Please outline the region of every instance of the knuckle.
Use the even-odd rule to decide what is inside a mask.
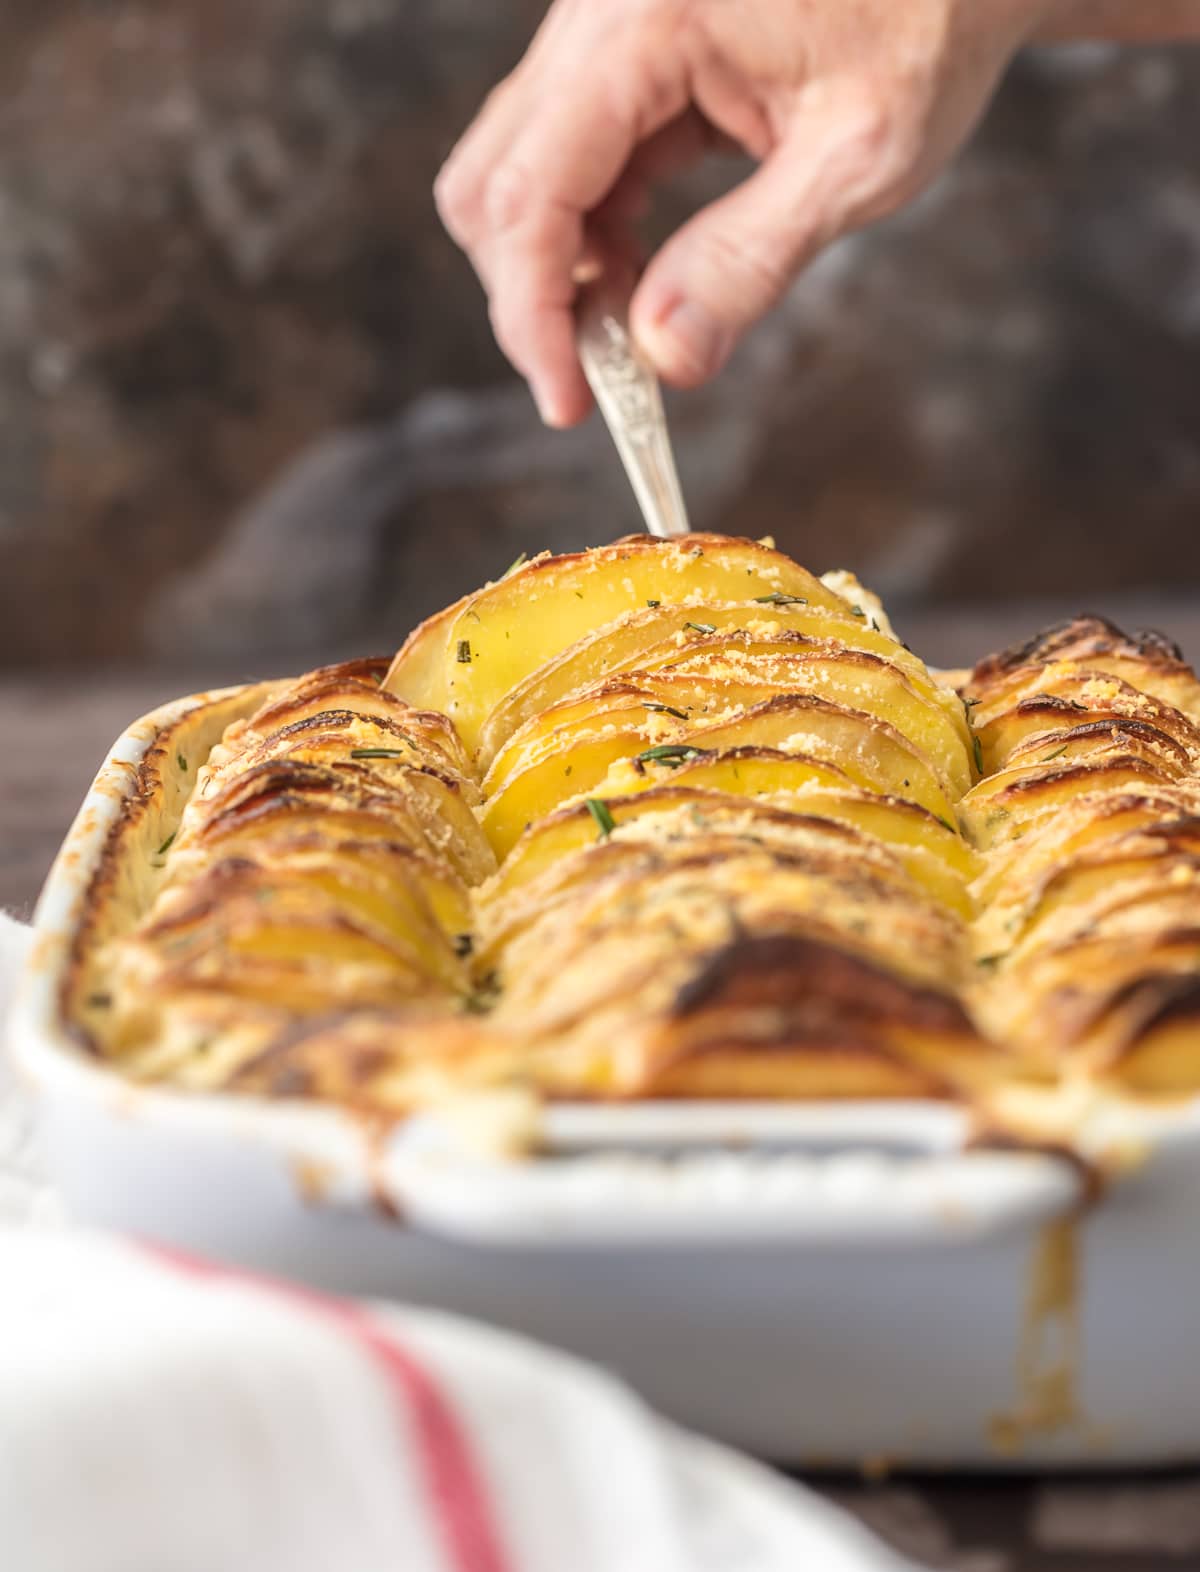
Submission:
[[[470,230],[474,213],[474,195],[462,173],[462,168],[453,154],[437,175],[434,184],[434,199],[438,213],[449,232],[458,240]]]
[[[483,204],[485,219],[489,229],[495,232],[503,232],[520,226],[534,208],[536,196],[536,185],[526,168],[510,160],[505,160],[498,164],[489,175],[484,187]]]
[[[882,180],[892,177],[911,166],[919,157],[923,119],[921,93],[917,84],[902,79],[876,84],[872,90],[863,94],[854,105],[849,129],[851,141],[862,164],[877,170]]]
[[[709,263],[713,276],[727,278],[748,287],[756,301],[774,301],[783,294],[790,280],[790,272],[782,260],[769,252],[751,237],[732,235],[723,230],[714,230],[707,235],[705,242]]]

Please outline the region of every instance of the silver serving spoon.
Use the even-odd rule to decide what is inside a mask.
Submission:
[[[637,351],[628,328],[628,308],[631,291],[624,283],[602,276],[581,282],[576,305],[577,345],[583,369],[633,487],[649,533],[671,539],[689,534],[690,530],[664,414],[658,377]]]

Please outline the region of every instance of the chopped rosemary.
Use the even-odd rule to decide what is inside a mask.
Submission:
[[[603,800],[595,798],[587,798],[586,803],[589,813],[597,825],[601,838],[607,838],[615,828],[615,822],[607,805]]]
[[[976,768],[982,775],[984,769],[981,742],[979,736],[973,734],[972,739],[974,756]]]
[[[935,815],[934,815],[942,825],[954,834],[958,834],[958,829],[956,825],[942,815]]]
[[[860,605],[854,604],[851,608],[852,615],[865,620],[866,614]]]
[[[716,626],[712,624],[687,621],[683,624],[684,628],[695,630],[703,634],[709,634],[716,631]]]
[[[1052,752],[1045,756],[1042,762],[1048,762],[1059,757],[1067,751],[1068,744],[1064,743]]]
[[[368,747],[351,750],[349,757],[353,760],[366,759],[398,758],[404,756],[404,750],[400,749],[381,747]]]
[[[647,599],[646,604],[647,608],[658,609],[661,605],[661,601],[656,599]]]
[[[690,554],[694,557],[700,557],[704,555],[703,548],[695,547]]]
[[[971,697],[963,697],[962,702],[969,715],[970,710],[977,706],[982,702],[979,698]]]
[[[189,768],[188,759],[181,753],[177,753],[176,760],[178,768],[183,773],[187,773]]]
[[[570,777],[573,771],[573,765],[568,764],[565,768],[564,773],[564,777]]]
[[[473,951],[473,936],[469,933],[460,933],[453,936],[453,944],[456,955],[460,957],[468,957]]]
[[[688,720],[688,712],[662,703],[651,701],[645,701],[644,708],[650,711],[665,713],[681,720]]]
[[[583,599],[584,595],[583,591],[577,589],[574,592],[576,598]]]
[[[171,847],[175,841],[177,832],[172,832],[158,849],[155,855],[160,857],[165,855]]]
[[[506,578],[515,572],[525,564],[527,560],[527,553],[522,551],[505,572],[504,577]]]
[[[643,751],[636,756],[635,763],[656,762],[675,767],[697,756],[700,750],[693,746],[685,745],[671,745],[663,744]]]
[[[111,1007],[113,1001],[111,994],[105,993],[97,993],[89,995],[85,1001],[88,1007],[96,1009],[105,1009]]]
[[[456,658],[458,663],[470,664],[472,659],[471,649],[469,640],[465,639],[460,639],[457,644],[457,654]]]
[[[465,1012],[471,1014],[485,1014],[495,1005],[499,990],[498,980],[495,973],[490,973],[480,981],[477,988],[463,999],[462,1007]]]
[[[808,604],[807,598],[778,591],[775,591],[765,595],[754,597],[755,603],[780,605],[803,604]]]
[[[994,966],[1000,962],[1004,957],[1003,951],[976,958],[976,965],[983,967],[989,967]]]

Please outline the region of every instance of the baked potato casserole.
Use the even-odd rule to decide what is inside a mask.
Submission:
[[[981,663],[950,686],[895,637],[879,603],[846,574],[815,577],[765,543],[700,534],[674,543],[638,536],[577,555],[536,557],[421,625],[391,661],[357,661],[200,702],[150,748],[94,882],[67,986],[67,1012],[89,1049],[140,1081],[341,1103],[398,1116],[465,1091],[517,1085],[549,1098],[988,1098],[999,1088],[1095,1087],[1133,1096],[1176,1096],[1200,1090],[1200,684],[1172,644],[1083,617]]]

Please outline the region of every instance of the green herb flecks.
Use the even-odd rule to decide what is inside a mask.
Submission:
[[[972,739],[975,764],[978,772],[982,775],[984,768],[981,740],[978,736],[973,734]]]
[[[505,578],[510,576],[521,568],[527,561],[527,554],[523,550],[509,567],[503,576]]]
[[[187,773],[189,768],[188,759],[181,753],[177,753],[176,759],[177,765],[181,773]]]
[[[456,956],[464,958],[472,954],[473,948],[473,936],[469,933],[460,933],[453,936],[453,945]]]
[[[935,814],[934,817],[948,830],[957,835],[959,833],[957,825],[953,823],[948,819],[941,815]]]
[[[1049,762],[1063,755],[1067,750],[1068,744],[1064,743],[1053,751],[1045,756],[1042,762]]]
[[[661,606],[661,601],[656,599],[647,599],[646,604],[647,608],[656,609]]]
[[[603,800],[596,798],[587,798],[586,803],[587,809],[598,827],[600,838],[606,838],[611,835],[616,826],[615,821],[607,805]]]
[[[851,606],[851,613],[856,617],[865,620],[866,618],[866,614],[862,607],[856,604]]]
[[[499,992],[499,982],[494,971],[483,978],[475,989],[462,999],[462,1007],[465,1013],[479,1015],[488,1013],[496,1004]]]
[[[774,591],[765,595],[754,597],[755,603],[764,604],[772,604],[780,606],[797,604],[802,605],[808,604],[807,598],[778,591]]]
[[[368,747],[351,750],[349,757],[353,760],[363,760],[397,758],[404,757],[404,749],[381,747]]]
[[[636,764],[643,765],[648,762],[660,763],[675,768],[698,756],[701,750],[689,745],[673,745],[666,744],[653,747],[638,754],[635,759]]]
[[[156,856],[163,857],[169,850],[175,841],[177,832],[172,832],[160,846],[157,850]]]
[[[716,625],[708,623],[701,623],[690,621],[686,621],[683,625],[684,628],[693,630],[703,634],[710,634],[716,632]]]
[[[472,654],[469,639],[460,639],[457,643],[457,651],[456,658],[458,663],[465,664],[470,664],[472,660]]]
[[[644,708],[649,711],[667,714],[680,720],[688,720],[688,713],[684,710],[662,703],[651,701],[645,701]]]

